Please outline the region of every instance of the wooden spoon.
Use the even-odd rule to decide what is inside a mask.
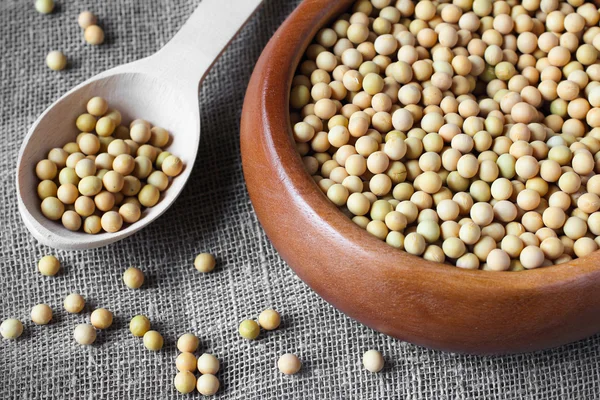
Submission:
[[[124,238],[143,228],[165,212],[181,192],[190,175],[197,153],[200,136],[200,122],[198,92],[199,85],[216,59],[261,3],[263,0],[203,0],[182,28],[166,46],[152,56],[105,71],[73,88],[43,112],[30,129],[19,152],[17,167],[17,190],[19,210],[25,225],[37,240],[46,245],[62,249],[83,249],[100,247]],[[75,126],[76,117],[85,112],[87,100],[95,96],[101,96],[107,100],[110,107],[118,110],[122,113],[124,124],[141,117],[155,125],[168,129],[172,134],[172,142],[167,150],[181,158],[185,166],[183,172],[174,179],[156,206],[145,210],[140,220],[115,233],[86,234],[82,231],[72,232],[63,227],[61,223],[46,219],[41,212],[37,189],[38,179],[35,174],[35,164],[46,157],[49,150],[74,141],[78,132]]]

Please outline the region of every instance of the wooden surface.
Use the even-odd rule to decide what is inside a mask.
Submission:
[[[220,54],[260,4],[262,0],[203,0],[176,36],[162,49],[153,56],[106,71],[82,83],[67,93],[48,108],[31,127],[20,150],[17,166],[17,191],[19,210],[25,224],[36,239],[47,246],[64,249],[83,249],[103,246],[124,238],[143,228],[167,210],[179,195],[189,177],[196,158],[200,136],[200,120],[198,98],[198,85]],[[161,193],[161,199],[157,205],[144,211],[140,220],[115,233],[86,234],[82,231],[72,232],[63,227],[60,222],[50,221],[42,215],[36,189],[39,181],[35,174],[35,164],[46,157],[49,150],[75,140],[78,133],[75,124],[76,117],[85,111],[86,101],[95,96],[101,96],[109,102],[109,106],[121,111],[125,126],[138,117],[171,131],[171,141],[166,150],[181,158],[185,166],[183,172],[173,180],[168,189]]]
[[[332,18],[345,10],[352,0],[306,0],[273,36],[257,64],[247,91],[242,117],[241,148],[246,182],[257,216],[278,252],[301,278],[326,300],[353,318],[379,331],[416,344],[442,350],[483,354],[526,352],[556,346],[583,338],[600,331],[600,253],[562,265],[521,272],[470,271],[430,262],[398,250],[371,236],[345,216],[322,194],[304,168],[294,146],[289,123],[288,97],[293,74],[303,52],[318,29]]]

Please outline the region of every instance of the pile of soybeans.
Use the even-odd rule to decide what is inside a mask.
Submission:
[[[431,261],[451,264],[461,268],[497,271],[516,271],[564,263],[597,251],[600,241],[600,62],[599,1],[526,0],[522,1],[458,0],[450,1],[360,0],[328,27],[320,30],[307,50],[291,86],[290,101],[293,136],[305,167],[326,196],[358,225],[392,246]]]
[[[41,201],[41,212],[48,219],[61,222],[66,229],[73,231],[81,230],[90,234],[96,234],[102,231],[114,233],[142,218],[143,208],[156,206],[162,194],[170,185],[170,179],[180,174],[184,166],[182,160],[163,149],[170,141],[170,133],[165,129],[151,125],[147,120],[135,119],[128,128],[122,124],[122,114],[117,110],[109,110],[107,100],[96,96],[86,103],[87,112],[78,116],[74,124],[80,132],[76,137],[76,141],[52,149],[47,153],[47,157],[36,164],[35,173],[39,180],[37,194]]]

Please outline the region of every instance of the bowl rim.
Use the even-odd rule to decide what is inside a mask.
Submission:
[[[468,270],[445,264],[426,260],[419,256],[413,256],[374,237],[365,230],[359,227],[336,206],[328,200],[305,169],[300,155],[296,150],[291,127],[289,101],[292,81],[305,50],[311,43],[317,31],[327,25],[332,18],[328,18],[322,23],[312,28],[308,26],[296,36],[296,41],[290,45],[301,51],[292,51],[288,48],[275,46],[274,52],[296,54],[294,61],[286,65],[278,65],[280,74],[265,74],[263,85],[270,98],[282,98],[270,112],[285,115],[285,119],[264,117],[269,129],[265,129],[273,150],[279,150],[278,154],[271,154],[282,160],[287,160],[281,163],[286,171],[291,183],[300,183],[303,189],[302,196],[308,206],[314,211],[327,202],[336,212],[320,216],[341,235],[345,236],[346,232],[360,230],[359,239],[369,243],[375,242],[376,251],[386,254],[402,252],[411,257],[415,262],[414,268],[438,269],[451,276],[457,274],[461,277],[469,276],[490,278],[497,277],[502,280],[498,284],[522,285],[533,288],[539,285],[551,285],[576,275],[590,273],[600,270],[600,263],[596,263],[600,257],[600,249],[586,256],[561,264],[520,271],[508,271]],[[354,0],[329,1],[325,4],[317,0],[304,0],[288,19],[296,19],[315,20],[325,13],[347,8]],[[286,82],[286,86],[279,84],[283,74]],[[277,139],[281,136],[285,136],[287,144]],[[342,13],[333,13],[334,18]],[[304,190],[310,186],[313,190]]]

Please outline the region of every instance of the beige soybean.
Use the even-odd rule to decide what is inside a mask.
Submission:
[[[42,275],[49,276],[53,276],[57,274],[60,268],[60,262],[54,255],[48,255],[41,258],[37,264],[38,270]]]
[[[132,318],[129,325],[129,329],[132,334],[137,337],[143,337],[150,329],[151,324],[149,320],[146,316],[142,315],[137,315]]]
[[[118,212],[122,218],[125,223],[134,223],[138,221],[141,217],[141,211],[140,207],[136,204],[132,203],[125,203],[127,204],[122,204],[119,208]]]
[[[90,345],[95,342],[97,336],[96,331],[92,325],[86,324],[78,324],[73,332],[73,336],[76,342],[81,345]]]
[[[84,38],[87,43],[94,45],[99,45],[103,43],[105,37],[103,29],[96,25],[90,25],[85,28],[84,33]]]
[[[22,322],[16,319],[10,318],[3,321],[0,325],[0,334],[4,339],[13,340],[18,338],[22,335],[23,331],[23,326]]]
[[[144,273],[139,269],[135,267],[129,267],[123,274],[123,281],[127,287],[134,289],[138,289],[143,285],[144,281]]]
[[[177,356],[176,361],[176,367],[178,371],[187,371],[194,372],[197,367],[197,360],[195,355],[189,352],[183,352]],[[134,336],[139,336],[138,334]]]
[[[61,217],[61,221],[64,227],[72,231],[78,231],[82,224],[81,216],[72,210],[66,210]]]
[[[196,378],[192,372],[185,370],[187,371],[181,371],[177,373],[174,379],[174,385],[178,392],[185,394],[192,392],[196,387]]]
[[[44,304],[38,304],[31,309],[31,319],[35,324],[40,325],[46,325],[51,321],[52,317],[52,309],[48,305]]]
[[[197,363],[197,367],[198,371],[202,374],[210,374],[214,375],[218,372],[220,367],[220,363],[218,359],[214,355],[205,353],[198,358]]]
[[[65,210],[64,204],[56,197],[47,197],[42,201],[41,206],[41,210],[43,215],[47,218],[55,221],[61,218]]]
[[[122,194],[126,196],[137,196],[139,193],[141,189],[141,183],[139,179],[133,176],[125,176],[124,179],[123,187],[121,191]]]
[[[281,318],[279,313],[272,309],[266,309],[260,313],[258,320],[259,325],[266,330],[273,330],[278,328],[281,322]]]
[[[362,361],[364,367],[369,371],[375,373],[379,372],[383,369],[384,365],[384,361],[383,357],[379,351],[375,350],[369,350],[363,354]]]
[[[292,375],[297,373],[301,368],[301,362],[297,356],[293,354],[290,353],[282,355],[278,360],[277,363],[278,368],[283,374],[288,375]]]
[[[83,231],[89,234],[96,234],[100,232],[102,230],[101,219],[99,216],[95,215],[91,215],[91,216],[85,218],[84,222],[83,223]]]
[[[91,323],[95,328],[100,329],[105,329],[109,328],[112,324],[113,320],[113,316],[112,312],[106,309],[102,308],[98,308],[91,313],[90,319]]]
[[[164,338],[159,332],[152,330],[146,332],[143,336],[143,343],[146,348],[151,351],[158,351],[162,349],[164,342]]]
[[[124,176],[130,175],[133,171],[135,167],[135,162],[134,158],[130,155],[126,154],[120,154],[115,157],[112,166],[114,171],[119,173]]]
[[[197,255],[194,261],[194,267],[200,272],[206,273],[214,270],[216,263],[214,256],[208,253],[202,253]]]
[[[240,323],[238,330],[241,337],[248,340],[253,340],[257,338],[260,333],[260,328],[257,322],[252,320],[245,320]]]
[[[151,185],[158,189],[160,191],[162,191],[166,190],[169,184],[169,178],[164,172],[160,171],[153,171],[147,178],[147,182]]]
[[[108,211],[102,215],[101,220],[101,224],[102,228],[107,232],[113,233],[119,231],[123,224],[123,220],[121,216],[118,212],[114,211]]]
[[[52,51],[47,54],[46,59],[46,64],[51,70],[58,71],[65,69],[67,65],[67,57],[60,51]]]
[[[139,179],[145,179],[149,176],[153,169],[152,162],[148,157],[144,156],[139,156],[134,159],[135,166],[131,174]]]
[[[158,203],[160,197],[160,193],[158,189],[150,184],[146,184],[146,185],[142,187],[138,194],[138,199],[143,206],[148,207],[152,207]]]
[[[219,389],[220,385],[218,378],[211,374],[203,374],[198,378],[196,388],[199,393],[205,396],[211,396],[217,393]]]

